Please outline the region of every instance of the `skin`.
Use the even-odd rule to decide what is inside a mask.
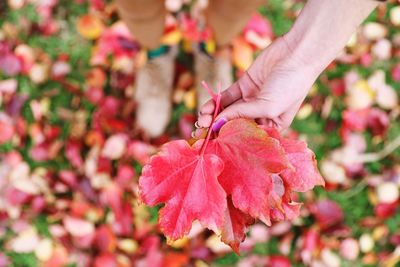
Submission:
[[[351,36],[365,19],[377,6],[378,2],[370,0],[308,0],[292,28],[287,34],[277,39],[260,54],[252,65],[241,78],[223,92],[221,104],[225,109],[215,118],[230,120],[241,117],[255,119],[260,123],[283,129],[289,127],[312,85],[324,69],[332,62],[345,46]],[[201,128],[206,128],[210,126],[215,105],[214,101],[210,100],[201,107],[197,125]]]

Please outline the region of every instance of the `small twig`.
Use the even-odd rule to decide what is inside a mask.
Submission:
[[[351,188],[352,189],[348,191],[343,194],[343,195],[346,199],[351,198],[356,195],[358,194],[368,185],[367,182],[363,181],[360,181],[357,185]]]
[[[380,160],[386,157],[396,150],[396,149],[400,147],[400,135],[386,145],[381,151],[373,153],[369,153],[361,154],[353,161],[356,163],[362,163],[375,162]]]

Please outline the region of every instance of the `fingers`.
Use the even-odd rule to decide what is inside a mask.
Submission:
[[[206,115],[212,115],[214,111],[215,107],[215,103],[213,99],[210,99],[201,107],[199,112],[199,116]]]
[[[226,107],[233,103],[242,98],[241,88],[239,84],[239,81],[237,81],[227,89],[222,92],[221,97],[221,105],[222,107]]]
[[[280,127],[280,128],[285,129],[289,128],[297,113],[301,106],[302,102],[302,101],[300,102],[295,104],[291,109],[286,112],[285,112],[280,116],[278,117],[277,122]]]
[[[198,118],[198,124],[200,128],[206,128],[210,126],[212,122],[212,119],[215,108],[215,103],[212,99],[208,101],[201,107]],[[230,103],[240,99],[240,95],[236,98],[235,94],[237,94],[236,89],[238,88],[234,87],[236,83],[235,84],[223,92],[221,96],[221,106],[224,107],[229,105]],[[230,91],[232,87],[234,91],[232,94]]]
[[[221,107],[225,107],[231,104],[240,99],[241,99],[241,93],[239,83],[238,81],[231,86],[227,89],[222,92],[221,97]],[[211,115],[214,113],[215,105],[215,101],[211,99],[208,101],[201,107],[200,112],[200,116],[203,115]]]
[[[198,118],[198,124],[199,128],[206,128],[210,126],[211,125],[213,116],[208,114],[204,114],[206,115],[200,115]]]
[[[225,108],[242,99],[246,100],[258,93],[259,91],[257,84],[253,80],[247,72],[242,76],[242,77],[226,90],[222,92],[221,97],[221,107]],[[201,107],[198,121],[200,127],[209,127],[213,119],[211,119],[215,108],[215,104],[213,100],[209,100]]]
[[[197,129],[193,131],[191,135],[192,138],[200,139],[202,136],[203,134],[204,136],[204,129]]]
[[[229,121],[230,120],[237,118],[245,118],[254,119],[259,118],[270,117],[266,113],[266,105],[265,101],[260,100],[256,99],[257,100],[246,102],[242,101],[238,101],[233,104],[229,106],[225,109],[217,116],[216,120],[221,119],[219,118],[224,118]]]
[[[262,125],[273,128],[277,128],[278,129],[280,128],[278,124],[274,120],[266,118],[258,118],[260,119],[256,119],[257,124]]]
[[[301,102],[294,104],[292,108],[282,113],[277,109],[271,110],[271,105],[267,104],[265,100],[256,99],[256,100],[246,102],[241,100],[238,101],[229,106],[219,114],[216,118],[215,129],[213,128],[214,131],[218,132],[222,125],[228,121],[234,119],[239,118],[243,118],[256,119],[257,123],[276,128],[280,130],[288,128],[292,122],[301,105]],[[201,115],[199,119],[197,126],[201,128],[206,128],[210,126],[212,122],[212,115]]]
[[[251,77],[248,72],[245,72],[242,77],[231,86],[222,93],[221,98],[221,103],[222,107],[226,107],[232,104],[241,99],[246,100],[255,96],[259,91],[259,86],[255,83]]]

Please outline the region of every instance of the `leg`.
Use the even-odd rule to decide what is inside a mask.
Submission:
[[[261,6],[266,0],[210,0],[209,5],[206,11],[206,16],[207,22],[214,32],[214,37],[217,45],[221,46],[229,44],[232,40],[235,37],[239,34],[257,8]]]
[[[209,0],[208,8],[205,12],[207,23],[213,31],[216,44],[220,47],[219,51],[213,55],[213,57],[200,53],[195,53],[195,63],[198,103],[198,108],[209,99],[207,92],[202,88],[200,84],[203,80],[210,84],[214,89],[220,82],[224,90],[233,83],[232,76],[232,68],[229,51],[226,47],[242,30],[256,9],[263,4],[265,0]]]
[[[174,74],[174,61],[175,55],[173,50],[168,53],[148,60],[146,64],[139,69],[136,74],[135,85],[135,98],[137,102],[136,117],[136,126],[143,130],[146,136],[153,138],[160,136],[166,128],[170,119],[172,107],[170,99],[172,91],[172,85]],[[120,16],[124,21],[137,41],[146,49],[151,50],[160,47],[160,40],[164,32],[166,11],[165,6],[165,0],[116,0],[117,8]]]
[[[165,7],[164,0],[116,0],[117,8],[120,16],[124,21],[138,42],[146,48],[151,49],[157,48],[160,44],[160,39],[164,31],[166,10]]]

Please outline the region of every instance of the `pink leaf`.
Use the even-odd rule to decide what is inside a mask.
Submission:
[[[0,58],[0,70],[4,72],[5,74],[9,76],[13,76],[18,74],[21,72],[22,66],[20,59],[16,56],[14,54],[8,53],[9,54],[1,55]]]
[[[13,136],[15,132],[14,126],[10,117],[9,117],[5,114],[0,112],[0,144],[6,143],[6,142],[10,141]]]
[[[6,79],[8,80],[4,80],[0,81],[0,93],[14,93],[16,90],[18,85],[17,80],[13,79]]]
[[[245,27],[243,31],[245,32],[250,31],[254,31],[261,36],[269,37],[271,40],[274,36],[272,26],[270,22],[264,17],[257,13],[255,13],[250,19]]]
[[[65,228],[72,236],[77,237],[83,237],[94,233],[94,224],[85,220],[69,216],[67,216],[63,219],[63,223]]]
[[[115,255],[110,253],[103,253],[96,257],[94,261],[93,267],[117,267],[119,266]]]
[[[80,153],[81,148],[81,144],[75,141],[71,140],[68,140],[65,147],[65,154],[67,158],[70,162],[73,167],[78,168],[82,167],[83,163],[83,161]]]
[[[291,263],[289,259],[287,257],[283,256],[274,255],[269,257],[269,262],[268,266],[271,267],[291,267]]]
[[[102,156],[114,160],[120,158],[124,153],[126,149],[127,138],[126,136],[121,134],[117,134],[112,136],[107,139],[104,145],[102,152]]]
[[[317,222],[318,222],[322,229],[326,229],[337,224],[342,222],[344,218],[344,215],[342,209],[336,202],[329,200],[321,200],[311,206],[310,210],[312,214],[316,217]]]

